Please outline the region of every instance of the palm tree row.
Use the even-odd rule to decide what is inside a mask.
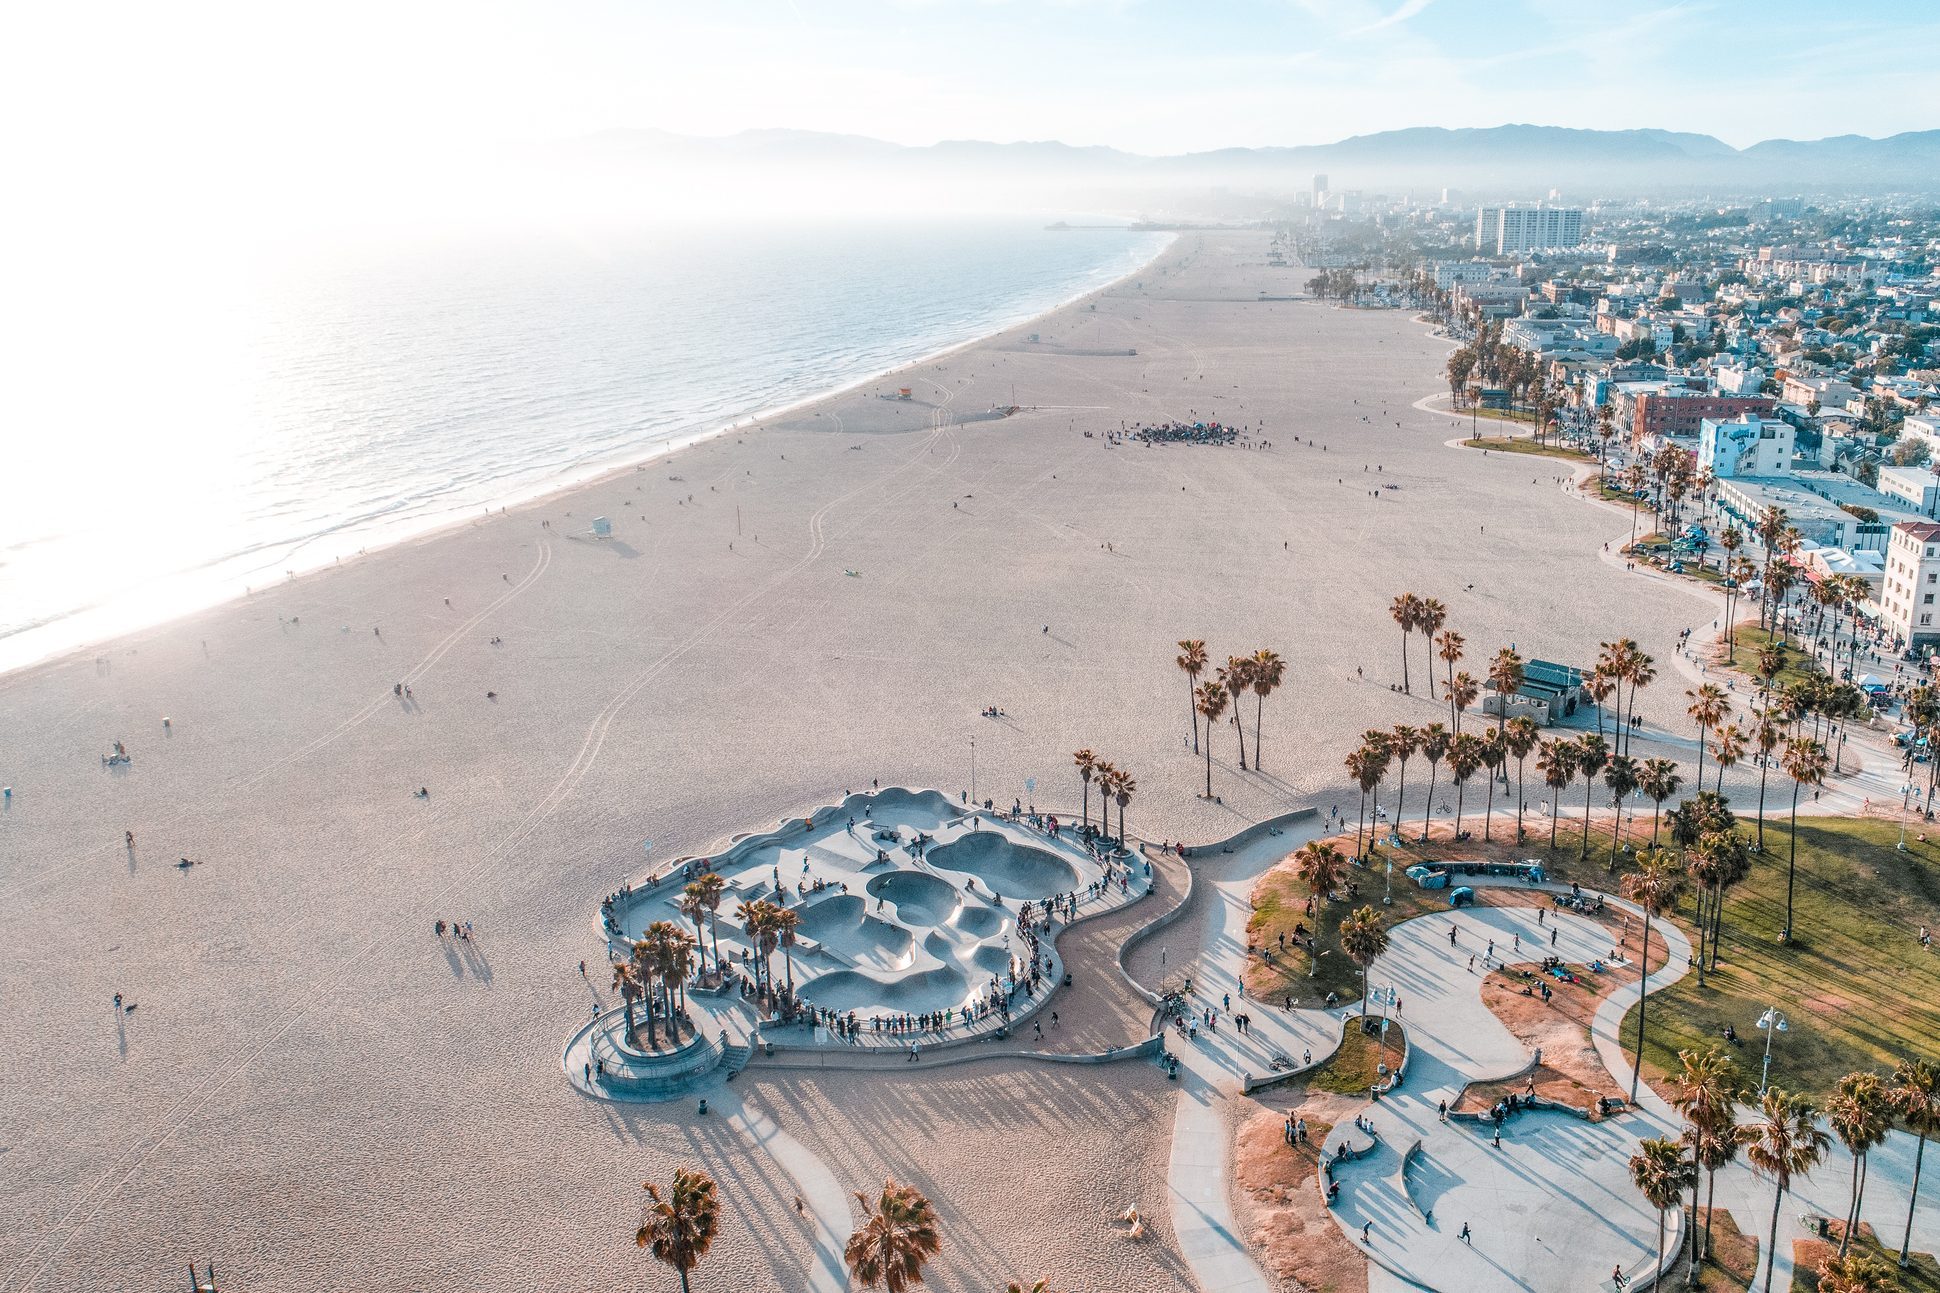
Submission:
[[[794,998],[791,949],[796,943],[800,916],[796,911],[772,902],[759,899],[738,904],[736,915],[752,951],[757,996],[776,993],[772,972],[772,955],[778,948],[783,952],[787,985],[787,1001],[792,1003]]]
[[[1671,1207],[1682,1207],[1682,1190],[1690,1190],[1690,1224],[1685,1227],[1691,1285],[1696,1286],[1701,1263],[1709,1257],[1716,1174],[1743,1153],[1752,1166],[1774,1184],[1763,1288],[1770,1291],[1783,1200],[1794,1178],[1819,1166],[1836,1137],[1853,1160],[1849,1199],[1837,1251],[1819,1266],[1821,1290],[1891,1289],[1898,1286],[1885,1264],[1851,1249],[1865,1200],[1870,1152],[1883,1143],[1896,1120],[1917,1136],[1914,1174],[1908,1190],[1907,1219],[1899,1254],[1900,1267],[1908,1264],[1913,1216],[1920,1189],[1925,1143],[1940,1131],[1940,1068],[1924,1060],[1902,1061],[1888,1078],[1867,1070],[1844,1075],[1822,1109],[1805,1097],[1774,1086],[1755,1092],[1733,1061],[1715,1047],[1679,1052],[1679,1071],[1671,1078],[1671,1102],[1686,1124],[1678,1140],[1645,1141],[1631,1161],[1633,1182],[1660,1213],[1660,1261],[1670,1260],[1663,1252],[1663,1217]],[[1700,1179],[1706,1188],[1705,1219],[1702,1230],[1696,1225]],[[1831,1136],[1820,1126],[1821,1118],[1831,1127]]]
[[[1131,773],[1099,758],[1090,748],[1082,748],[1072,755],[1082,784],[1083,810],[1083,824],[1086,832],[1090,832],[1089,801],[1092,782],[1097,780],[1101,803],[1100,832],[1109,837],[1110,806],[1115,802],[1119,810],[1118,842],[1122,847],[1125,841],[1124,814],[1138,786]]]
[[[1255,701],[1252,771],[1263,770],[1263,701],[1283,684],[1286,663],[1277,652],[1263,648],[1250,655],[1229,656],[1225,664],[1216,668],[1210,682],[1198,682],[1211,664],[1205,641],[1199,639],[1180,639],[1175,664],[1188,677],[1193,750],[1199,754],[1203,737],[1206,777],[1205,797],[1211,798],[1211,737],[1214,724],[1227,715],[1237,735],[1240,771],[1249,770],[1242,702],[1250,690]]]
[[[942,1249],[941,1227],[933,1204],[916,1188],[887,1179],[876,1199],[858,1190],[855,1196],[865,1215],[862,1224],[849,1235],[843,1255],[852,1281],[864,1288],[884,1287],[889,1293],[900,1293],[922,1283],[925,1267]],[[719,1230],[721,1208],[716,1182],[702,1170],[679,1168],[667,1190],[650,1181],[643,1185],[647,1198],[634,1242],[676,1273],[682,1293],[689,1293],[691,1274],[709,1252]],[[1031,1293],[1046,1293],[1046,1281],[1038,1281]]]

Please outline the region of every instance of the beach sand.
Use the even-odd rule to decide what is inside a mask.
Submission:
[[[1443,598],[1477,659],[1512,641],[1524,655],[1589,664],[1600,640],[1626,633],[1668,661],[1675,631],[1717,615],[1710,600],[1595,559],[1629,519],[1587,506],[1552,483],[1566,464],[1448,449],[1449,420],[1410,407],[1437,388],[1444,346],[1408,315],[1258,298],[1297,292],[1306,271],[1266,267],[1264,234],[1190,234],[1133,281],[874,388],[913,387],[908,403],[861,391],[577,489],[0,680],[0,986],[0,1290],[156,1288],[205,1257],[243,1288],[592,1288],[663,1278],[632,1244],[642,1182],[695,1161],[722,1175],[728,1211],[704,1286],[796,1289],[803,1262],[785,1178],[686,1105],[611,1107],[582,1098],[562,1079],[559,1048],[596,999],[574,965],[602,961],[596,903],[626,877],[871,782],[969,789],[973,739],[978,795],[1076,811],[1070,751],[1086,745],[1138,777],[1126,822],[1144,838],[1205,840],[1301,805],[1354,807],[1339,761],[1364,727],[1435,720],[1434,702],[1395,695],[1401,641],[1386,606],[1403,589]],[[1078,1289],[1184,1279],[1162,1233],[1133,1256],[1099,1238],[1093,1214],[1129,1195],[1159,1218],[1172,1107],[1156,1069],[998,1062],[927,1079],[853,1074],[758,1078],[758,1089],[851,1187],[906,1169],[937,1195],[952,1232],[936,1280],[946,1290],[1045,1272]],[[1289,660],[1288,682],[1264,707],[1265,773],[1238,773],[1230,727],[1214,734],[1214,804],[1197,798],[1206,769],[1187,747],[1186,681],[1171,662],[1180,637],[1206,637],[1216,658],[1270,646]],[[1263,421],[1273,449],[1105,447],[1121,419]],[[1680,686],[1661,684],[1640,697],[1646,718],[1682,727]],[[462,954],[432,936],[435,918],[473,921],[479,936]],[[1126,1016],[1065,1026],[1117,1037]],[[119,739],[134,762],[109,770],[99,756]],[[582,537],[596,515],[614,521],[610,542]]]

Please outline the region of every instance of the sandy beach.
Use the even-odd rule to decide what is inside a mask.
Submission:
[[[643,1182],[697,1162],[722,1180],[724,1227],[696,1287],[796,1290],[808,1258],[788,1181],[762,1149],[682,1103],[616,1107],[582,1097],[560,1073],[560,1043],[609,992],[574,967],[604,961],[596,904],[624,879],[879,780],[958,791],[979,796],[1076,812],[1072,751],[1086,745],[1137,776],[1128,829],[1149,840],[1211,840],[1300,806],[1356,808],[1340,760],[1363,728],[1436,721],[1413,642],[1416,696],[1398,696],[1401,639],[1386,608],[1402,590],[1441,597],[1477,662],[1510,643],[1526,656],[1589,665],[1601,640],[1632,636],[1661,663],[1637,707],[1650,727],[1686,732],[1674,636],[1717,617],[1717,599],[1598,559],[1629,522],[1558,487],[1574,464],[1450,449],[1451,422],[1414,404],[1437,389],[1445,346],[1405,312],[1347,311],[1296,296],[1308,270],[1267,267],[1265,234],[1188,233],[1136,279],[921,368],[586,486],[0,680],[0,1059],[0,1291],[157,1288],[208,1257],[240,1289],[589,1289],[671,1283],[632,1243]],[[1151,1065],[1069,1066],[997,1058],[924,1076],[748,1070],[741,1095],[817,1153],[846,1189],[914,1179],[940,1204],[946,1234],[931,1286],[962,1293],[1047,1274],[1076,1290],[1191,1286],[1162,1217],[1172,1091]],[[1215,660],[1269,646],[1289,661],[1287,683],[1264,704],[1264,772],[1240,772],[1229,726],[1214,735],[1213,804],[1191,748],[1176,640],[1205,637]],[[1272,448],[1106,446],[1121,422],[1207,419],[1258,427]],[[1124,1038],[1139,1009],[1076,993],[1068,1010],[1084,1037]],[[1153,1237],[1130,1246],[1102,1223],[1129,1202],[1155,1217]],[[432,935],[435,919],[471,921],[478,935],[465,956]],[[133,762],[103,766],[117,740]]]

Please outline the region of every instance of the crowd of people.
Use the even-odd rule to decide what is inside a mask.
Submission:
[[[1262,440],[1255,445],[1247,429],[1214,421],[1190,421],[1174,420],[1160,423],[1121,422],[1118,432],[1106,432],[1107,443],[1114,445],[1135,442],[1151,445],[1166,443],[1229,445],[1240,444],[1250,447],[1267,448],[1270,442]]]

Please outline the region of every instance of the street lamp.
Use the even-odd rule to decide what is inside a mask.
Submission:
[[[1386,874],[1383,903],[1384,906],[1392,906],[1392,882],[1393,860],[1391,855],[1386,859],[1385,870]]]
[[[1761,1073],[1761,1081],[1758,1094],[1762,1098],[1766,1092],[1768,1084],[1772,1042],[1774,1035],[1788,1030],[1788,1020],[1775,1006],[1767,1009],[1757,1021],[1757,1027],[1766,1032],[1767,1040]]]
[[[1898,842],[1896,846],[1897,850],[1902,852],[1906,851],[1905,840],[1905,827],[1910,798],[1913,786],[1909,780],[1902,788],[1902,812],[1900,817]]]

